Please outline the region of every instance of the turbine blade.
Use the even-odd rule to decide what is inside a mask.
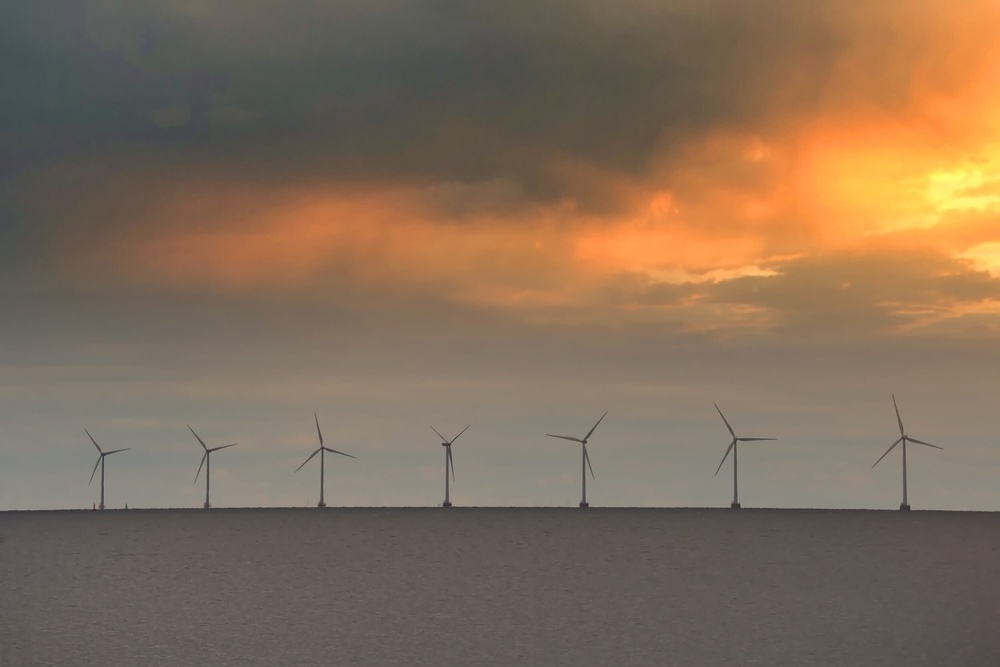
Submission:
[[[453,482],[455,478],[454,467],[451,447],[450,445],[446,447],[447,453],[447,457],[452,476]]]
[[[916,439],[911,437],[907,437],[908,441],[934,448],[941,450],[943,450],[943,448],[933,444]]]
[[[592,475],[592,479],[596,479],[592,467],[587,449],[585,443],[583,446],[583,455],[585,460]]]
[[[884,459],[886,455],[900,443],[904,439],[901,437],[895,441],[883,454],[875,463],[872,467],[873,468],[883,459]]]
[[[321,447],[324,445],[323,437],[320,428],[318,421],[318,417],[314,411],[314,417],[317,429],[317,431]]]
[[[739,442],[760,441],[774,441],[778,439],[774,438],[766,438],[744,437],[736,438]]]
[[[297,468],[295,472],[297,472],[303,467],[324,448],[321,447],[316,450]]]
[[[206,460],[209,455],[209,451],[206,449],[198,469],[194,482],[197,483],[198,478],[200,474],[200,471]]]
[[[203,440],[194,432],[192,428],[188,425],[189,429],[199,442],[203,448],[207,451],[208,449]]]
[[[722,460],[719,465],[715,474],[717,476],[719,471],[720,471],[722,466],[727,458],[729,453],[730,453],[736,444],[737,441],[734,436],[734,440],[730,444],[727,449]]]
[[[103,453],[106,455],[111,455],[111,454],[129,450],[132,448],[123,448],[121,449],[113,450]]]
[[[735,432],[731,426],[722,413],[717,404],[713,403],[723,420],[727,428],[733,437],[736,438]]]
[[[212,452],[216,451],[235,446],[236,446],[240,443],[234,443],[226,445],[225,445],[213,448],[207,450],[208,452]]]
[[[589,440],[590,437],[596,429],[608,412],[606,411],[590,430],[584,438],[582,439],[584,442]]]
[[[345,456],[346,457],[352,458],[356,458],[355,456],[348,454],[329,448],[324,447],[320,448],[325,450],[325,451]]]
[[[88,487],[92,482],[94,477],[97,469],[103,459],[103,454],[102,454],[97,461],[94,468],[89,482],[88,483]]]
[[[574,437],[565,436],[550,434],[545,434],[549,437],[553,437],[571,441],[581,443],[584,441]]]
[[[440,438],[443,444],[448,442],[446,438],[442,435],[432,426],[431,427],[432,431],[434,431]]]
[[[904,434],[904,429],[895,399],[893,394],[892,396],[894,407],[901,436],[905,435]]]
[[[87,429],[85,427],[85,431],[99,452],[103,454],[102,450],[101,449]]]
[[[471,425],[468,425],[457,435],[453,438],[452,439],[449,444],[453,444]]]

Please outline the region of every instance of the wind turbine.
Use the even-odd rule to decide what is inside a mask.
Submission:
[[[714,404],[716,408],[733,438],[726,451],[722,460],[719,465],[715,474],[717,475],[729,454],[731,450],[733,454],[734,486],[734,494],[731,508],[736,509],[741,508],[738,498],[738,476],[737,453],[737,442],[764,441],[772,441],[776,438],[767,438],[737,437],[733,429],[717,405],[718,404]]]
[[[325,447],[317,416],[314,411],[314,417],[316,424],[320,445],[320,447],[316,450],[294,471],[297,472],[303,467],[318,453],[320,454],[320,464],[321,468],[320,481],[320,498],[317,506],[322,508],[326,506],[324,499],[324,456],[325,452],[329,452],[345,456],[351,458],[357,458],[353,456],[330,448]]]
[[[587,442],[607,413],[607,410],[590,430],[584,438],[580,439],[574,437],[550,434],[545,434],[549,437],[554,437],[580,443],[582,448],[582,498],[579,504],[580,508],[585,508],[589,507],[586,498],[586,471],[589,466],[593,479],[594,475],[586,446]]]
[[[446,448],[445,496],[443,507],[451,507],[450,497],[449,472],[451,473],[451,479],[454,480],[454,470],[451,446],[470,426],[465,427],[461,432],[449,441],[431,426],[432,430],[442,439],[441,445]]]
[[[210,500],[210,453],[223,449],[237,445],[239,443],[234,443],[212,448],[208,448],[200,437],[192,429],[189,424],[188,427],[201,445],[205,451],[196,475],[195,481],[196,483],[203,465],[206,470],[206,493],[205,502],[203,507],[207,509],[211,507]]]
[[[102,451],[99,445],[86,428],[85,431],[99,453],[99,458],[94,468],[88,485],[91,484],[96,473],[97,467],[100,466],[102,474],[101,481],[101,495],[99,509],[105,510],[105,457],[115,453],[129,450],[132,448],[126,448],[108,451],[106,452]]]
[[[905,511],[910,510],[907,495],[906,445],[907,441],[938,449],[943,449],[943,448],[911,437],[906,435],[903,424],[901,420],[894,396],[892,396],[900,433],[900,438],[896,440],[876,462],[872,467],[873,468],[894,448],[901,442],[902,446],[903,491],[903,500],[900,506],[900,510]]]

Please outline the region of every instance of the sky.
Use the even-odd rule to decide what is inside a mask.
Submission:
[[[315,411],[328,445],[358,457],[327,459],[326,500],[330,506],[437,505],[443,500],[444,451],[430,425],[449,436],[472,424],[455,446],[455,505],[574,506],[580,499],[580,448],[545,433],[581,436],[608,410],[588,447],[594,470],[587,497],[594,506],[727,506],[733,497],[730,461],[714,476],[730,438],[713,402],[742,436],[778,438],[739,447],[740,499],[745,507],[897,508],[902,496],[900,451],[871,466],[898,435],[892,394],[910,435],[945,448],[908,447],[909,499],[914,509],[1000,510],[996,376],[1000,355],[1000,6],[994,0],[844,2],[667,0],[588,0],[502,3],[382,0],[328,3],[200,0],[54,2],[0,6],[0,459],[0,509],[89,508],[99,500],[99,482],[87,483],[98,455],[83,428],[107,449],[133,448],[106,459],[108,507],[199,507],[205,490],[193,481],[202,452],[188,424],[211,446],[241,443],[212,457],[214,506],[307,506],[319,500],[317,461],[293,471],[316,448]]]

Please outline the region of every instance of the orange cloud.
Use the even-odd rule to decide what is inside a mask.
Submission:
[[[792,62],[769,90],[754,90],[767,112],[754,122],[710,125],[668,138],[652,161],[630,170],[558,151],[538,150],[539,171],[570,194],[553,201],[527,194],[513,177],[467,182],[429,177],[418,183],[373,178],[362,184],[317,180],[292,186],[224,180],[179,180],[174,194],[151,184],[137,224],[113,231],[82,256],[86,270],[104,266],[112,277],[178,289],[213,289],[282,295],[331,289],[376,301],[380,294],[418,294],[518,313],[615,311],[637,319],[683,320],[693,329],[765,328],[790,320],[782,303],[820,321],[826,316],[809,306],[809,293],[782,280],[793,276],[827,292],[839,318],[873,330],[897,329],[996,311],[991,280],[1000,272],[1000,43],[1000,6],[985,3],[972,12],[932,2],[832,12],[841,51],[828,70]],[[801,89],[817,90],[802,111]],[[857,290],[858,283],[892,288]],[[800,99],[794,113],[782,106]],[[906,285],[925,284],[918,293]]]

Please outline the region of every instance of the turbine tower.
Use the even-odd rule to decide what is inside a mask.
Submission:
[[[582,498],[578,507],[585,508],[589,507],[586,497],[586,471],[589,466],[593,479],[594,475],[590,461],[586,445],[592,435],[607,413],[607,410],[590,430],[584,438],[580,439],[574,437],[550,434],[545,434],[549,437],[553,437],[581,443],[582,452]]]
[[[99,509],[105,510],[105,458],[110,455],[116,453],[129,450],[132,448],[126,448],[108,451],[106,452],[102,451],[99,445],[86,428],[85,431],[99,453],[99,458],[94,468],[88,485],[91,484],[96,473],[97,467],[100,466],[102,474],[101,479],[101,493]]]
[[[741,507],[738,499],[738,479],[737,442],[764,441],[772,441],[777,439],[773,438],[737,437],[733,429],[717,405],[718,404],[714,404],[716,408],[733,438],[726,451],[722,460],[719,465],[715,474],[717,476],[731,450],[733,454],[733,474],[734,494],[731,508],[738,509]]]
[[[911,437],[906,435],[894,396],[892,396],[900,433],[900,438],[896,440],[876,462],[872,467],[873,468],[894,448],[902,442],[903,495],[903,499],[899,509],[902,511],[910,511],[910,505],[908,504],[907,489],[906,446],[907,441],[938,449],[944,448]]]
[[[326,507],[324,499],[324,470],[325,452],[329,452],[352,458],[357,457],[329,448],[325,447],[317,416],[314,411],[314,417],[316,424],[320,447],[316,450],[294,471],[297,472],[303,467],[318,453],[320,454],[320,496],[317,506],[321,508]]]
[[[449,441],[431,426],[432,430],[440,437],[442,441],[441,445],[446,448],[445,455],[446,462],[445,477],[445,498],[442,506],[447,508],[452,506],[450,499],[449,472],[450,472],[452,482],[454,479],[454,470],[451,446],[470,426],[467,426],[457,435]]]
[[[204,449],[204,454],[196,474],[195,483],[196,483],[203,465],[206,470],[206,491],[205,502],[203,506],[205,509],[211,508],[210,499],[210,456],[212,452],[238,445],[234,443],[227,445],[212,448],[208,448],[200,437],[199,437],[188,424],[189,429]]]

